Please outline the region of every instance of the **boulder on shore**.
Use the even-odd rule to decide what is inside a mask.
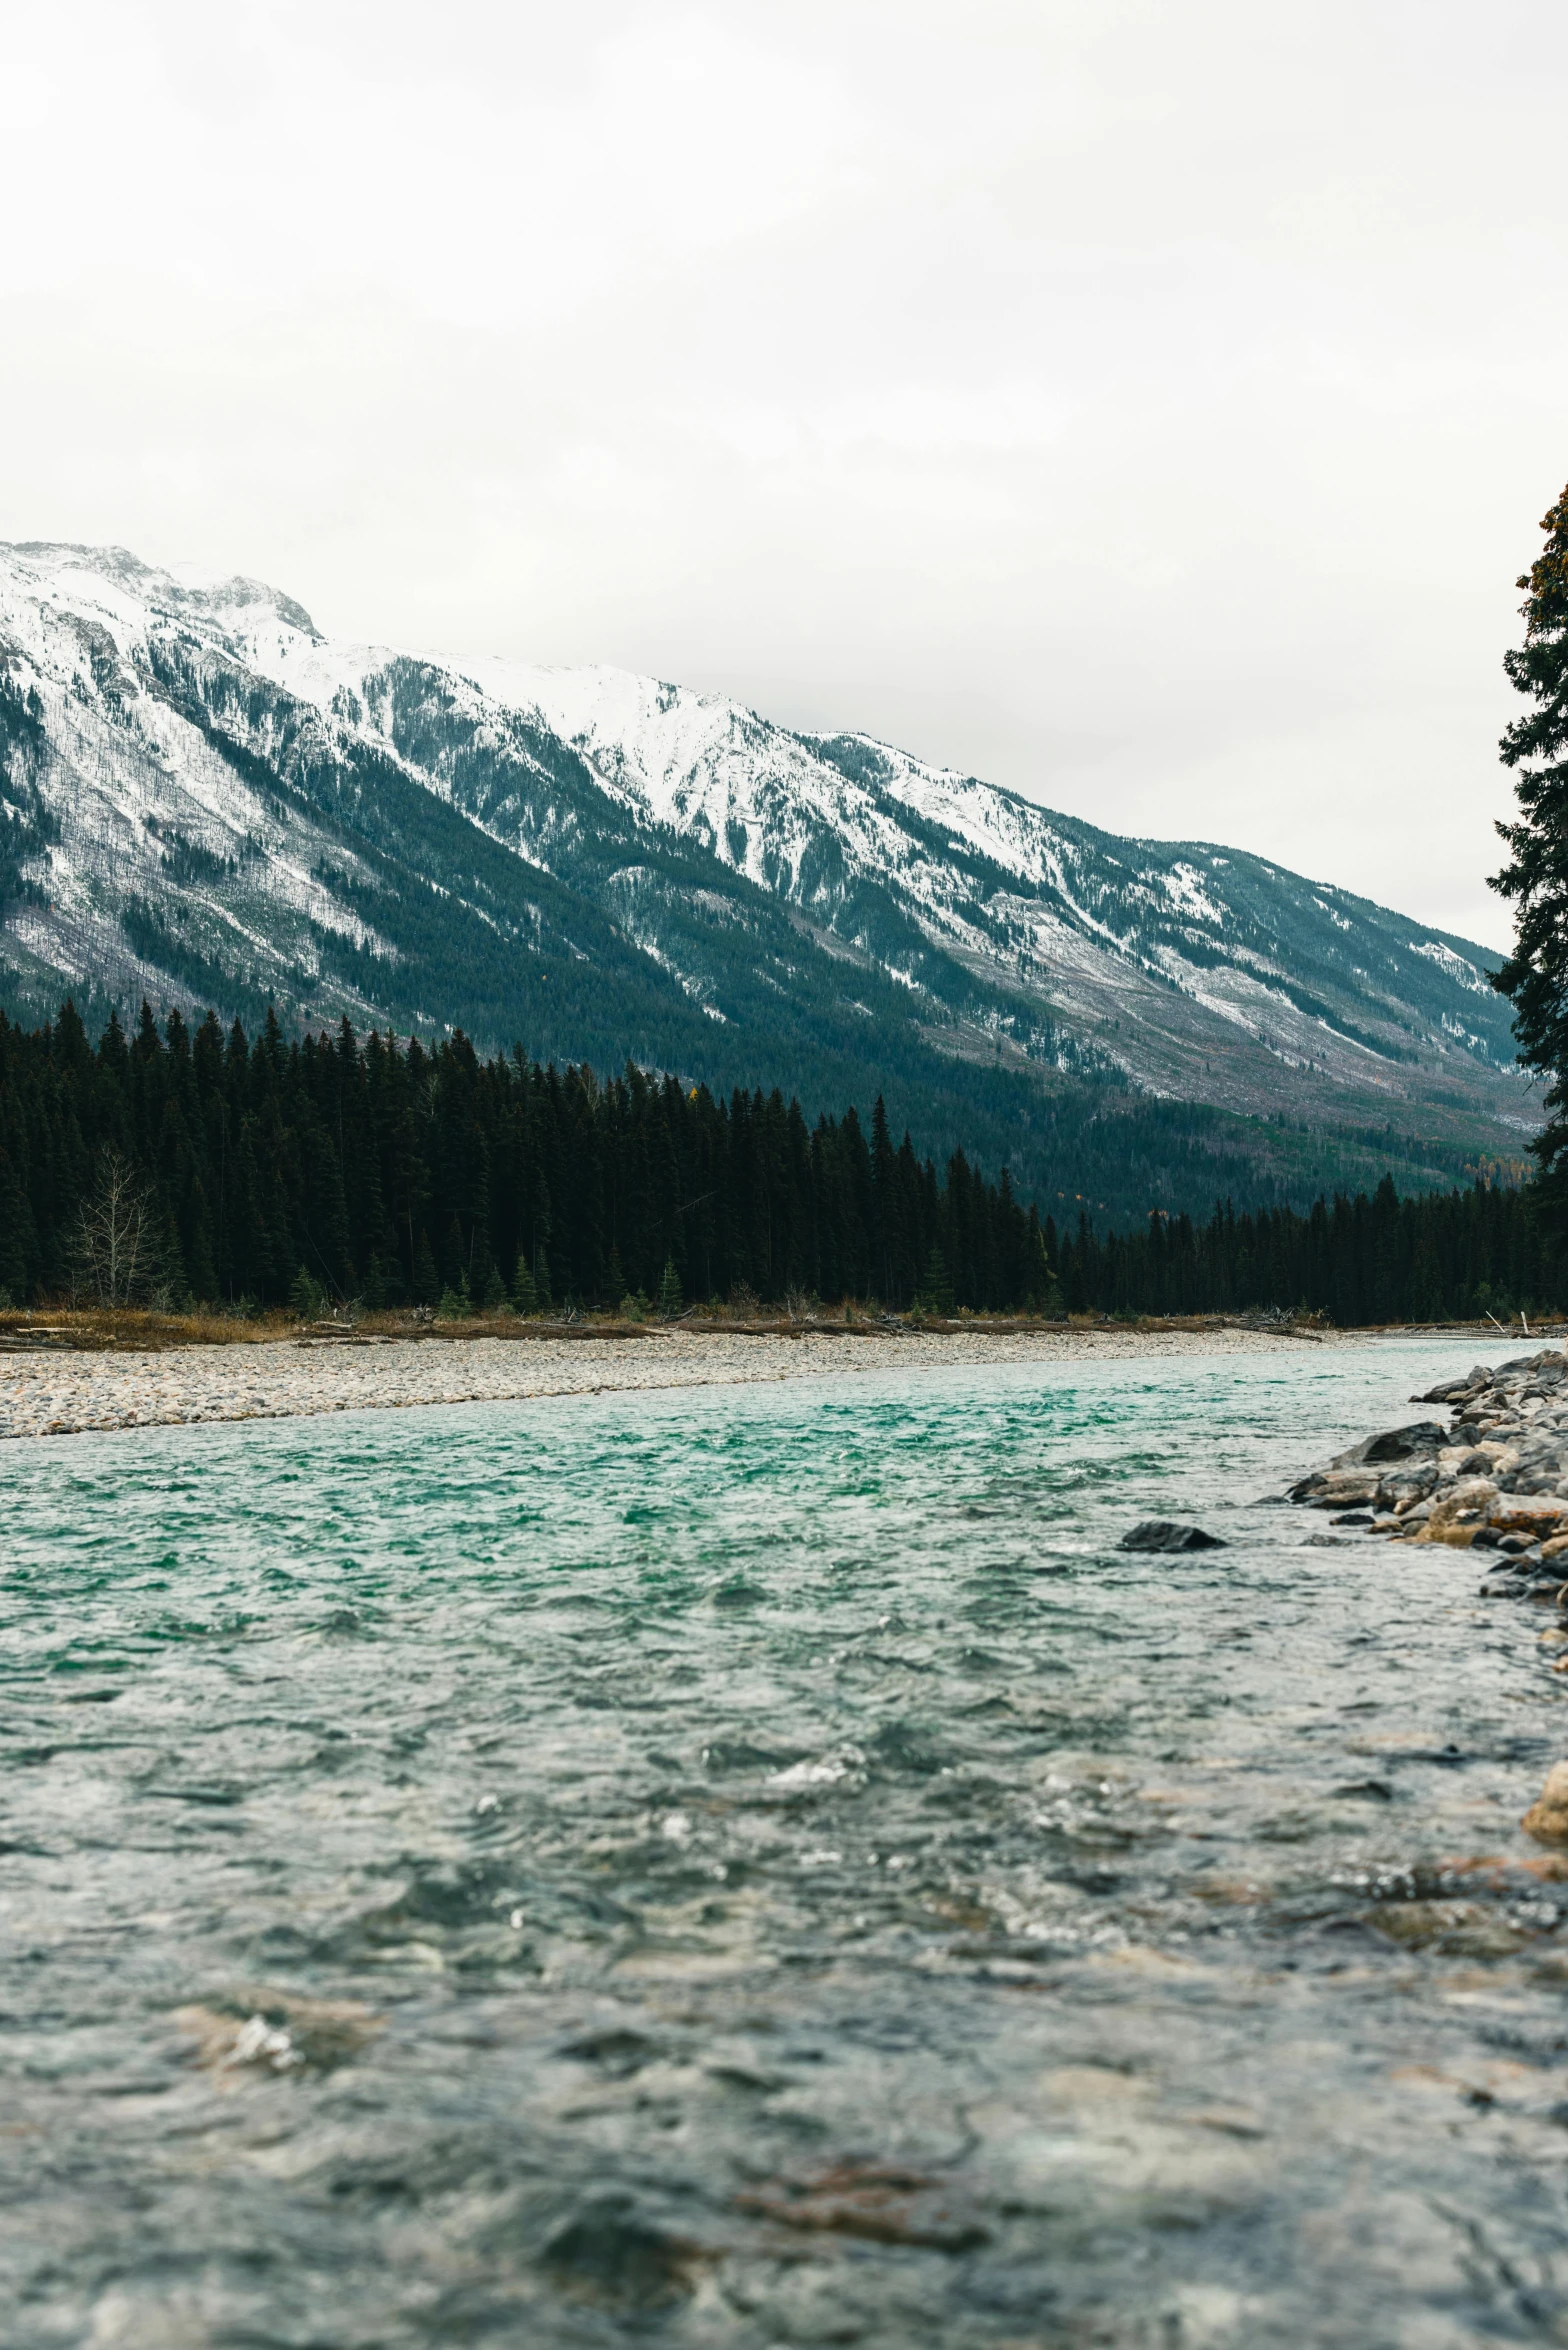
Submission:
[[[1374,1504],[1379,1498],[1383,1481],[1377,1468],[1333,1469],[1314,1473],[1290,1489],[1289,1499],[1323,1508],[1343,1509]]]
[[[1358,1466],[1409,1461],[1423,1455],[1434,1455],[1447,1441],[1447,1433],[1440,1422],[1427,1421],[1373,1434],[1339,1454],[1330,1466],[1336,1469],[1346,1469]]]
[[[1548,1773],[1541,1795],[1522,1817],[1521,1826],[1538,1841],[1568,1844],[1568,1762],[1558,1762]]]
[[[1367,1508],[1379,1514],[1378,1529],[1406,1539],[1424,1519],[1430,1521],[1428,1539],[1464,1547],[1510,1534],[1548,1535],[1568,1526],[1568,1354],[1546,1350],[1432,1389],[1421,1401],[1449,1403],[1453,1425],[1426,1419],[1371,1434],[1289,1488],[1289,1501],[1339,1512]],[[1480,1495],[1504,1497],[1499,1507],[1480,1507]],[[1381,1523],[1388,1512],[1404,1521],[1396,1530]]]
[[[1556,1534],[1568,1513],[1568,1502],[1551,1495],[1529,1496],[1503,1492],[1498,1494],[1488,1510],[1488,1522],[1501,1533]]]
[[[1141,1522],[1122,1537],[1119,1547],[1123,1550],[1149,1552],[1187,1552],[1227,1546],[1224,1540],[1191,1523],[1156,1519]]]

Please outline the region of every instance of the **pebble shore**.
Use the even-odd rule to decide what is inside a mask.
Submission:
[[[0,1363],[0,1438],[37,1438],[161,1425],[282,1418],[330,1413],[849,1375],[899,1369],[1278,1352],[1293,1341],[1255,1330],[1147,1332],[1127,1330],[826,1333],[806,1327],[797,1335],[745,1335],[661,1329],[640,1337],[600,1339],[397,1338],[347,1344],[301,1340],[180,1347],[157,1352],[44,1350],[6,1355]]]

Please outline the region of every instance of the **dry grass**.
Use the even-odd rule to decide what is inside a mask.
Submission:
[[[565,1321],[551,1317],[477,1313],[463,1320],[432,1320],[402,1310],[361,1314],[351,1321],[303,1324],[285,1310],[247,1317],[211,1311],[176,1314],[129,1308],[113,1310],[44,1306],[0,1311],[0,1351],[46,1346],[82,1351],[158,1352],[184,1348],[294,1342],[317,1344],[390,1340],[460,1343],[484,1338],[511,1341],[658,1340],[668,1334],[774,1337],[876,1337],[907,1331],[931,1335],[1080,1335],[1093,1332],[1198,1333],[1258,1327],[1285,1338],[1337,1335],[1327,1325],[1222,1313],[1115,1319],[1088,1313],[1055,1319],[962,1312],[948,1321],[928,1316],[899,1317],[873,1309],[823,1307],[804,1315],[773,1314],[754,1306],[691,1310],[673,1322],[625,1320],[602,1313]],[[1563,1333],[1562,1324],[1537,1326],[1528,1336],[1486,1322],[1390,1326],[1412,1334],[1515,1338],[1526,1344]]]
[[[76,1309],[60,1306],[41,1306],[35,1309],[0,1311],[0,1343],[54,1344],[80,1351],[161,1351],[173,1348],[275,1342],[293,1335],[297,1326],[285,1313],[251,1319],[206,1312],[163,1314],[141,1309]]]
[[[858,1308],[824,1308],[808,1315],[771,1314],[764,1309],[725,1306],[686,1313],[674,1321],[633,1320],[597,1313],[565,1321],[548,1315],[524,1318],[509,1312],[442,1321],[402,1311],[357,1314],[352,1320],[303,1324],[285,1310],[249,1317],[210,1311],[176,1314],[129,1308],[113,1310],[56,1306],[0,1311],[0,1347],[44,1344],[84,1351],[162,1351],[178,1348],[296,1342],[323,1344],[389,1339],[458,1343],[484,1338],[521,1342],[532,1340],[654,1340],[674,1331],[690,1335],[870,1337],[914,1329],[932,1333],[1061,1331],[1096,1327],[1093,1316],[1044,1323],[1036,1318],[963,1314],[949,1321],[925,1317],[905,1318]],[[1174,1322],[1149,1327],[1213,1327],[1218,1323]]]

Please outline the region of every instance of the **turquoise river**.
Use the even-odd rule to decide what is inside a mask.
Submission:
[[[11,2350],[389,2350],[504,2345],[1220,2350],[1568,2343],[1568,1895],[1516,1824],[1568,1734],[1537,1605],[1481,1601],[1473,1556],[1345,1539],[1277,1500],[1286,1483],[1474,1359],[1475,1342],[1390,1341],[1174,1360],[932,1371],[16,1442],[1,1450],[0,2340]],[[1118,1554],[1119,1534],[1147,1514],[1199,1516],[1229,1547],[1179,1558]]]

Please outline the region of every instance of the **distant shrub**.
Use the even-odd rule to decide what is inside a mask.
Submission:
[[[289,1302],[291,1310],[299,1320],[308,1322],[324,1318],[331,1307],[327,1290],[302,1265],[296,1273],[290,1287]]]

